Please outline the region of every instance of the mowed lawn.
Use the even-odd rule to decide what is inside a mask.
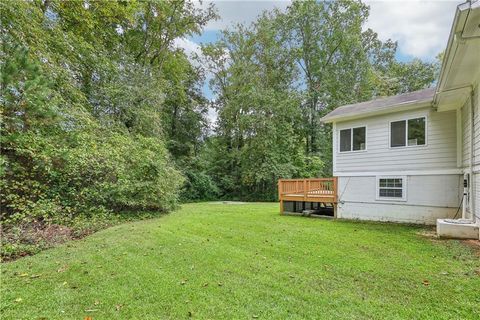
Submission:
[[[225,204],[203,203],[183,205],[182,209],[161,218],[119,225],[39,254],[2,265],[1,290],[1,319],[83,319],[88,316],[94,319],[189,319],[303,319],[307,318],[328,319],[480,319],[480,258],[473,249],[457,241],[439,241],[424,235],[428,229],[416,226],[318,219],[278,215],[278,204],[269,203],[247,204]]]

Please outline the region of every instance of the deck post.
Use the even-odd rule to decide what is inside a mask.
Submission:
[[[338,193],[337,195],[338,191],[337,189],[338,187],[338,177],[333,177],[333,183],[334,199],[336,204],[338,201]]]
[[[303,191],[304,201],[308,200],[307,199],[307,191],[308,193],[306,183],[308,181],[304,180],[303,181]]]
[[[277,185],[278,189],[278,196],[280,204],[280,214],[283,214],[284,210],[284,208],[282,196],[282,189],[281,191],[282,186],[282,182],[283,181],[279,180]]]
[[[338,177],[333,177],[333,182],[334,200],[334,205],[333,203],[334,211],[334,217],[335,219],[337,218],[337,214],[338,196]]]

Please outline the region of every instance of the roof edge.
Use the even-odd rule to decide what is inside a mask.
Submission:
[[[346,115],[332,116],[329,117],[328,114],[320,119],[321,122],[326,123],[332,123],[336,122],[353,120],[368,117],[379,115],[387,114],[397,112],[411,110],[428,107],[431,107],[433,103],[433,96],[432,98],[419,100],[396,104],[390,105],[385,105],[385,107],[378,110],[367,112]]]

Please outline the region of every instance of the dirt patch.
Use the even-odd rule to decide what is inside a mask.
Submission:
[[[437,236],[435,229],[425,229],[418,232],[416,234],[420,236],[428,239],[433,242],[438,243],[439,243],[451,240],[456,240],[454,239],[442,239]],[[458,240],[463,244],[473,249],[474,253],[478,256],[480,257],[480,240],[469,239],[467,240],[460,240],[462,239]]]
[[[217,202],[212,202],[212,204],[221,204],[236,205],[240,205],[247,204],[247,202],[235,201],[215,201]]]
[[[33,254],[41,250],[60,244],[78,237],[74,232],[72,228],[66,226],[55,224],[47,224],[39,222],[32,222],[30,223],[25,223],[17,226],[2,230],[1,235],[2,248],[1,252],[2,258],[2,262],[9,261],[25,256]]]
[[[54,224],[44,224],[37,222],[34,223],[21,225],[21,226],[13,228],[6,230],[3,235],[6,240],[13,241],[20,241],[26,243],[37,243],[43,241],[48,242],[53,244],[57,243],[61,243],[67,240],[72,239],[73,232],[71,228],[65,226]]]
[[[463,241],[461,242],[470,247],[474,250],[475,254],[480,257],[480,240],[476,240],[470,239],[468,240],[461,240]]]
[[[437,231],[433,228],[429,229],[422,229],[421,231],[417,232],[417,234],[423,237],[436,240],[437,239],[438,239],[436,232]]]

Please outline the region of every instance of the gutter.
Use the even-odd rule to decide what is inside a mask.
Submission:
[[[326,123],[331,123],[341,121],[345,121],[357,119],[379,115],[388,114],[397,112],[410,110],[423,108],[432,106],[432,98],[424,100],[418,100],[406,102],[394,105],[389,105],[384,108],[379,109],[374,111],[367,111],[363,113],[355,113],[343,115],[328,117],[324,117],[320,119],[321,122]]]
[[[475,208],[476,206],[475,189],[475,181],[473,169],[474,165],[475,155],[474,145],[475,135],[474,136],[475,130],[475,121],[474,123],[475,115],[475,91],[472,89],[470,97],[470,106],[471,110],[470,111],[471,115],[470,128],[470,173],[469,186],[470,190],[469,195],[470,199],[469,200],[469,205],[472,219],[475,223],[477,219]],[[471,198],[474,197],[474,199]]]

